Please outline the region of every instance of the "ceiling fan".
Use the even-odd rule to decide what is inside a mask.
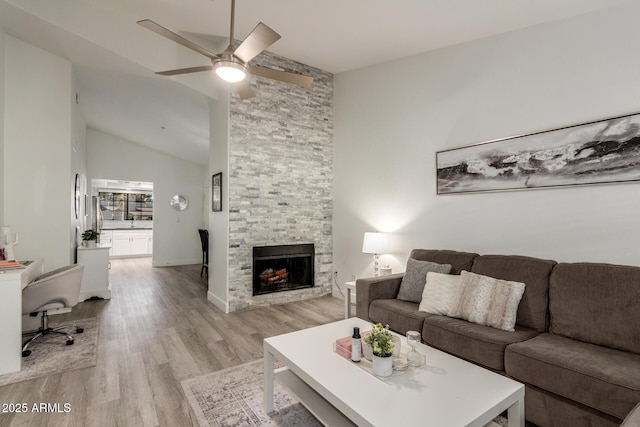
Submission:
[[[233,84],[242,100],[256,96],[246,77],[250,74],[296,85],[306,88],[310,87],[313,81],[312,77],[265,67],[248,65],[251,60],[281,38],[279,34],[261,22],[257,25],[239,46],[234,47],[234,26],[235,0],[232,0],[231,9],[230,34],[230,44],[223,52],[216,54],[164,27],[149,19],[144,19],[136,23],[183,46],[195,51],[211,59],[213,65],[186,68],[157,72],[156,74],[167,76],[206,71],[215,70],[217,75],[224,80]]]

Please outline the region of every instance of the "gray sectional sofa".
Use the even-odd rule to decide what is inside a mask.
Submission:
[[[356,307],[358,317],[376,323],[388,324],[392,330],[403,334],[410,330],[421,331],[423,340],[426,344],[510,377],[525,384],[525,414],[527,421],[540,426],[619,426],[640,400],[640,267],[592,263],[564,263],[521,256],[489,255],[443,250],[416,249],[409,254],[412,259],[452,265],[451,274],[459,274],[463,270],[500,279],[525,283],[526,288],[518,306],[515,331],[509,332],[455,318],[421,312],[417,303],[396,299],[404,274],[361,279],[356,281]]]

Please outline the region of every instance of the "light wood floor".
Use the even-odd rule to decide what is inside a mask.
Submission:
[[[206,301],[207,282],[199,277],[200,266],[151,268],[150,258],[111,260],[112,300],[88,301],[77,305],[72,313],[58,316],[52,322],[93,317],[100,317],[98,358],[96,366],[0,387],[0,403],[27,403],[30,407],[35,403],[70,403],[71,413],[52,413],[0,414],[0,426],[196,426],[197,422],[183,394],[179,381],[261,358],[263,338],[341,319],[344,313],[342,301],[329,296],[306,301],[239,312],[227,315]]]

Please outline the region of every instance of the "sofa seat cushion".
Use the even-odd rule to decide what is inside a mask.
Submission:
[[[425,318],[422,334],[423,340],[429,345],[496,371],[504,371],[504,353],[507,345],[529,339],[537,335],[536,331],[527,329],[523,330],[516,327],[516,331],[510,332],[472,323],[465,320],[436,315]]]
[[[505,356],[505,369],[507,374],[517,380],[583,404],[620,419],[624,418],[640,399],[640,356],[635,354],[574,340],[554,334],[544,333],[528,341],[508,345]]]
[[[424,319],[433,315],[418,311],[419,304],[395,299],[378,299],[371,302],[369,309],[369,320],[374,323],[381,323],[384,325],[389,325],[390,329],[398,333],[403,334],[411,330],[421,332]]]

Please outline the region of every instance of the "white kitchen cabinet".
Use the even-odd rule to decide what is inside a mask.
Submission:
[[[113,230],[112,247],[111,255],[114,257],[141,256],[147,256],[152,254],[152,230]]]
[[[80,302],[93,297],[111,299],[111,288],[109,280],[109,252],[110,246],[102,243],[95,247],[78,247],[77,256],[77,263],[84,265],[84,269],[80,294]]]
[[[131,254],[134,255],[140,254],[145,255],[150,253],[149,248],[149,237],[147,232],[143,233],[135,234],[131,236]]]

